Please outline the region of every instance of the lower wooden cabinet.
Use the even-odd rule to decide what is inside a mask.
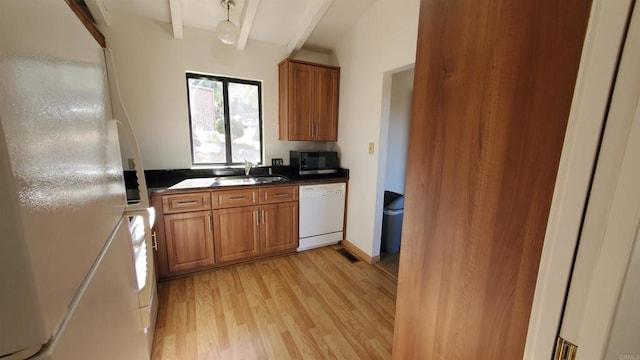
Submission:
[[[160,278],[166,278],[273,255],[295,252],[298,246],[298,186],[270,186],[214,191],[178,192],[167,194],[152,194],[151,202],[161,220],[154,229],[157,240],[157,252],[156,256]]]
[[[212,215],[211,211],[200,211],[165,215],[164,217],[165,235],[168,269],[170,272],[174,272],[195,269],[215,264],[214,248],[213,243],[213,232]]]
[[[216,210],[213,211],[214,221],[214,240],[216,251],[216,261],[221,262],[231,261],[258,256],[260,253],[260,234],[258,225],[260,220],[259,217],[259,206],[242,207]]]
[[[216,252],[216,262],[224,262],[250,258],[260,255],[285,252],[289,250],[295,250],[298,246],[298,202],[283,203],[226,209],[214,210],[214,240]]]
[[[288,250],[293,250],[297,249],[299,236],[298,227],[298,202],[287,202],[261,206],[261,225],[260,229],[261,237],[261,250],[262,254],[266,254],[282,252]]]

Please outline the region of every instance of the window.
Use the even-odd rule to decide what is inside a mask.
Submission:
[[[226,165],[243,164],[245,160],[255,163],[261,163],[262,155],[262,120],[261,97],[261,82],[190,73],[186,73],[188,96],[192,154],[192,164],[197,165]]]

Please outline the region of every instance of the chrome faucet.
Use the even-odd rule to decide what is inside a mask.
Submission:
[[[254,165],[254,164],[249,161],[245,159],[244,161],[245,163],[245,176],[249,176],[251,169]]]

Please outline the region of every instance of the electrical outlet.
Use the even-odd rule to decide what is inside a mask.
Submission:
[[[370,142],[368,148],[368,153],[371,155],[375,154],[374,153],[374,147],[375,147],[373,142]]]
[[[136,168],[134,167],[136,167],[134,158],[128,158],[128,164],[129,170],[132,170]]]

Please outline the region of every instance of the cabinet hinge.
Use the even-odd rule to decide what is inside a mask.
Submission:
[[[556,348],[553,360],[575,360],[578,347],[575,345],[560,337],[557,338]]]

